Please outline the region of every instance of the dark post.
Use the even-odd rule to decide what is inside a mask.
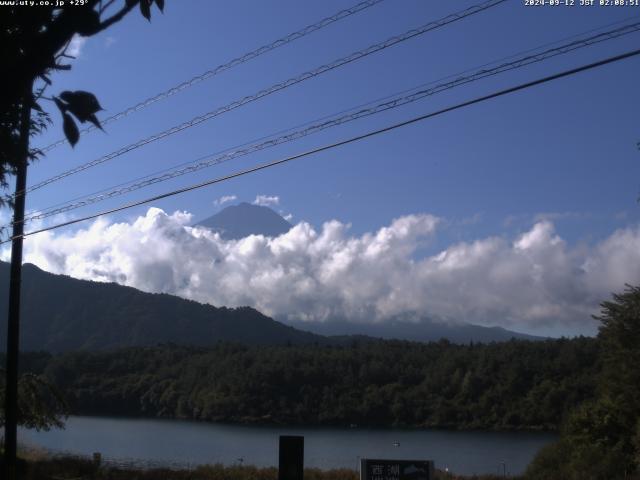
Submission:
[[[304,462],[304,436],[280,436],[279,445],[279,465],[278,480],[303,480]]]
[[[18,404],[17,400],[20,308],[20,295],[22,264],[22,253],[23,241],[26,180],[29,148],[30,120],[32,88],[31,81],[23,94],[20,133],[20,158],[17,166],[16,177],[14,214],[9,291],[9,302],[7,334],[6,380],[5,405],[5,452],[6,480],[13,480],[17,479],[17,418]]]

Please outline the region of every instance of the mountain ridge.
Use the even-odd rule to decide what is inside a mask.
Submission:
[[[244,343],[250,345],[276,345],[327,342],[325,337],[293,328],[276,321],[249,307],[232,308],[211,306],[164,293],[147,293],[128,286],[77,279],[64,275],[48,273],[31,264],[25,264],[23,268],[21,338],[21,350],[45,350],[55,352],[73,350],[96,350],[135,346],[152,346],[161,343],[172,343],[197,346],[210,346],[221,341]],[[0,261],[0,311],[7,311],[9,264]],[[0,349],[4,350],[6,343],[6,315],[0,322]]]
[[[437,341],[444,338],[454,343],[463,344],[471,342],[485,343],[507,341],[513,339],[539,341],[547,338],[514,331],[496,326],[483,326],[466,323],[452,323],[440,322],[424,317],[414,321],[403,319],[391,318],[379,323],[358,323],[345,320],[331,320],[324,322],[309,322],[285,320],[276,318],[282,323],[317,334],[327,336],[341,336],[360,335],[388,340],[405,340],[419,342],[428,342]]]

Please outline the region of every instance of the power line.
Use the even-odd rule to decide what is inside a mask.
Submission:
[[[489,0],[480,4],[474,5],[464,10],[448,15],[442,19],[430,22],[420,27],[408,31],[334,61],[302,74],[271,86],[256,93],[235,101],[176,126],[119,149],[104,156],[37,183],[27,188],[26,192],[30,192],[118,157],[131,151],[204,122],[222,114],[307,80],[385,49],[423,34],[493,7],[505,2],[507,0]],[[17,192],[16,196],[25,193]]]
[[[80,218],[68,221],[13,237],[0,243],[3,244],[11,241],[15,238],[25,237],[71,225],[145,204],[222,182],[282,164],[318,153],[359,141],[453,111],[525,89],[579,73],[639,55],[640,49],[631,51],[545,77],[541,78],[470,100],[398,123],[330,144],[277,160],[265,163],[230,174],[168,192]]]
[[[547,59],[632,33],[640,31],[640,22],[622,26],[622,27],[581,39],[489,68],[481,69],[470,75],[454,76],[454,80],[436,85],[430,88],[416,91],[412,89],[410,94],[402,95],[374,106],[357,110],[343,115],[335,114],[334,118],[324,117],[320,123],[306,122],[307,127],[296,130],[289,129],[286,134],[277,137],[273,136],[267,140],[241,148],[231,149],[204,156],[176,167],[143,177],[66,202],[59,204],[27,217],[24,222],[43,219],[112,198],[158,183],[165,181],[265,149],[293,141],[321,131],[359,119],[403,106],[444,91],[485,78],[543,61]]]
[[[505,57],[470,68],[463,71],[421,84],[417,86],[387,95],[368,102],[344,109],[340,111],[311,120],[290,128],[285,129],[247,141],[237,145],[191,160],[144,175],[127,181],[67,200],[62,201],[38,211],[39,212],[47,212],[59,206],[66,205],[72,202],[107,192],[112,189],[118,188],[139,181],[149,179],[154,175],[158,175],[206,159],[210,157],[234,150],[271,137],[289,132],[297,128],[301,128],[357,109],[366,107],[375,103],[390,99],[398,95],[406,94],[415,90],[450,79],[454,79],[470,72],[503,62],[547,47],[578,38],[581,36],[600,31],[611,26],[618,25],[640,17],[639,14],[622,19],[569,36],[509,55]]]
[[[260,47],[193,77],[164,91],[139,102],[139,103],[109,117],[99,120],[102,126],[116,121],[161,100],[168,98],[196,84],[213,77],[225,71],[254,59],[264,54],[286,45],[350,16],[376,5],[385,0],[366,0],[351,7],[338,12],[317,22]],[[39,150],[45,153],[68,142],[66,139],[61,139]],[[80,130],[81,135],[98,129],[92,125]]]

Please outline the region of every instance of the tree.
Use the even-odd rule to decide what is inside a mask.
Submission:
[[[598,335],[602,366],[598,381],[598,394],[596,399],[585,403],[573,411],[565,425],[560,441],[547,448],[538,455],[527,472],[528,478],[597,479],[607,480],[627,477],[640,471],[640,287],[628,286],[622,294],[613,294],[613,300],[601,303],[601,314],[595,318],[601,322]]]
[[[603,362],[603,372],[601,380],[601,393],[621,408],[639,414],[640,404],[640,287],[628,286],[624,293],[613,295],[613,300],[602,302],[602,314],[596,317],[601,323],[598,338],[602,342]]]
[[[637,440],[637,427],[640,421],[640,286],[627,286],[625,292],[613,295],[613,300],[603,302],[601,315],[595,318],[601,321],[598,337],[602,345],[602,358],[603,366],[600,381],[600,400],[609,404],[620,420],[619,445],[624,455],[625,471],[636,471],[640,470],[640,446]]]
[[[118,22],[137,6],[147,19],[151,19],[151,7],[154,2],[160,10],[164,10],[164,0],[123,0],[119,9],[109,16],[109,12],[118,2],[114,0],[85,0],[82,5],[52,6],[3,6],[0,18],[0,56],[4,70],[12,73],[3,77],[3,93],[0,99],[0,186],[7,187],[7,175],[15,174],[21,159],[21,137],[22,113],[26,108],[35,110],[35,117],[29,117],[29,131],[31,135],[41,132],[50,122],[49,116],[40,105],[46,89],[51,86],[51,72],[71,69],[71,65],[63,61],[72,57],[67,54],[67,48],[75,35],[89,37],[97,34]],[[77,121],[98,123],[95,113],[101,108],[94,95],[88,92],[64,92],[49,99],[55,102],[63,116],[63,129],[70,144],[76,144],[78,137],[78,131],[73,116]],[[29,161],[37,158],[42,154],[34,149],[29,151]],[[33,92],[32,85],[38,85]]]
[[[6,478],[13,480],[16,475],[16,430],[19,411],[18,397],[18,358],[22,248],[27,165],[42,156],[42,152],[29,147],[29,138],[45,129],[50,122],[49,116],[39,103],[44,97],[45,90],[51,85],[50,73],[54,71],[71,69],[71,65],[63,63],[69,56],[66,51],[75,34],[89,38],[117,23],[138,6],[143,16],[150,21],[153,2],[162,12],[165,0],[82,0],[73,4],[68,1],[52,2],[48,5],[3,5],[0,20],[0,60],[3,67],[10,74],[4,76],[3,92],[0,98],[0,187],[8,187],[7,175],[16,175],[15,196],[6,198],[3,203],[9,203],[14,209],[13,226],[7,345],[7,362],[5,390],[5,446]],[[79,140],[79,133],[76,122],[90,122],[100,127],[96,114],[101,108],[96,96],[86,91],[66,91],[49,98],[62,113],[64,135],[72,146]]]
[[[45,376],[26,373],[20,377],[18,389],[19,406],[18,413],[18,424],[27,428],[46,431],[52,428],[64,428],[64,420],[68,412],[68,404],[59,391]],[[4,412],[2,408],[5,394],[4,381],[0,385],[0,398],[2,402],[0,406],[0,426],[4,425]],[[4,375],[4,369],[0,369],[0,373]]]

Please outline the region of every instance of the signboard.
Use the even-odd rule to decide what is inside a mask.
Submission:
[[[406,460],[368,459],[362,458],[360,466],[360,480],[434,480],[434,465],[433,461],[416,460]]]

